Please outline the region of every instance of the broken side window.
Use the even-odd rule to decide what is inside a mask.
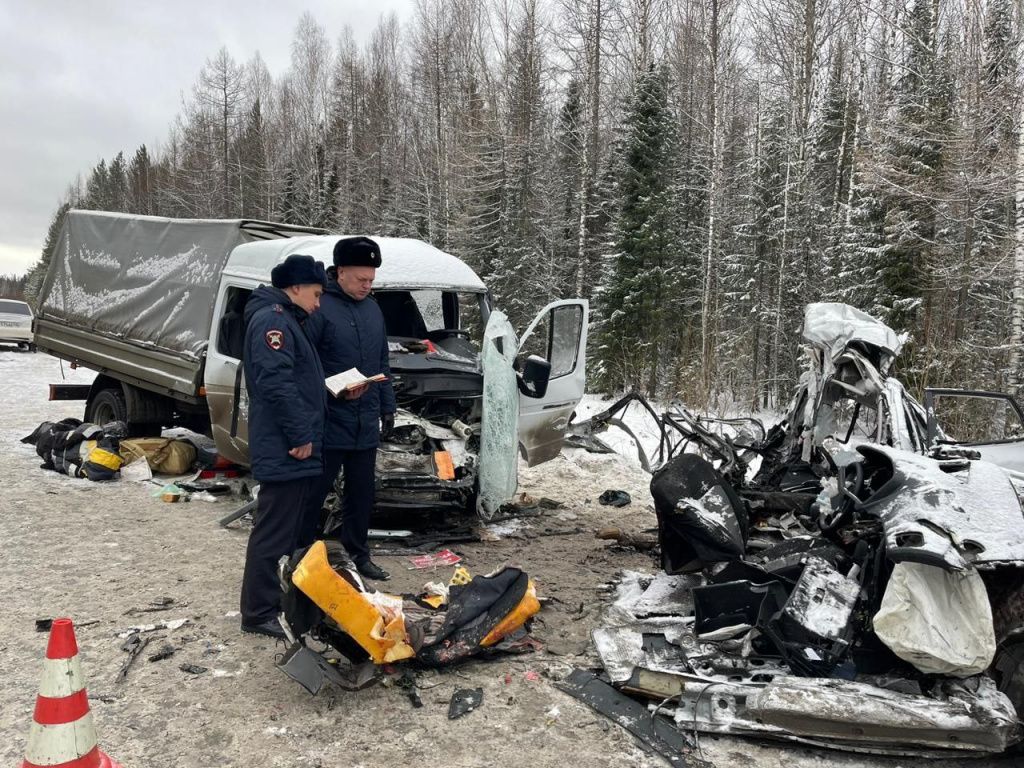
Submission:
[[[1024,427],[1019,414],[1010,400],[1002,396],[935,395],[934,407],[937,420],[950,441],[966,444],[994,442],[1024,438]]]

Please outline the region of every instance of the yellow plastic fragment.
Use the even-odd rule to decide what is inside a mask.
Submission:
[[[430,595],[421,599],[423,602],[435,609],[438,609],[446,603],[446,598],[442,595]]]
[[[335,572],[328,561],[326,547],[323,541],[317,541],[309,549],[291,575],[293,583],[365,650],[377,665],[413,657],[416,653],[409,644],[401,608],[401,598],[378,594],[378,603],[398,604],[397,611],[391,610],[387,619],[382,609],[373,603],[366,593],[361,592]]]
[[[527,590],[519,604],[496,626],[485,637],[480,644],[484,647],[488,647],[496,643],[522,625],[540,610],[540,605],[536,595],[535,585],[532,579],[528,582]]]

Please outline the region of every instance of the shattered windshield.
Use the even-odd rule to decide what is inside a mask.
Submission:
[[[517,463],[519,400],[515,374],[512,365],[516,354],[517,340],[510,324],[503,313],[496,311],[491,314],[485,334],[483,353],[484,382],[482,427],[480,457],[480,487],[478,505],[481,516],[486,520],[493,518],[501,506],[514,495],[517,485]]]
[[[833,404],[831,416],[833,420],[832,429],[832,437],[841,442],[849,442],[876,441],[879,437],[879,418],[877,408],[863,405],[848,399],[843,399]]]

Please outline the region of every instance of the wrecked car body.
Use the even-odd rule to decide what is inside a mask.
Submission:
[[[893,675],[863,674],[856,680],[833,677],[795,675],[779,656],[722,652],[723,641],[698,639],[693,630],[672,616],[651,613],[650,593],[661,594],[700,583],[698,575],[656,576],[627,572],[618,586],[610,619],[593,637],[609,681],[619,691],[657,704],[686,737],[694,731],[779,739],[805,744],[868,753],[939,757],[954,754],[1001,753],[1017,736],[1018,720],[1012,706],[990,677],[977,676],[964,680],[948,678],[900,679]]]
[[[683,731],[754,735],[868,753],[921,756],[1002,753],[1021,741],[1024,705],[1024,518],[1020,498],[1007,472],[949,438],[888,371],[904,340],[877,320],[845,305],[809,304],[803,332],[808,365],[785,419],[757,440],[757,428],[722,432],[676,403],[660,417],[662,442],[649,458],[664,575],[628,574],[618,586],[614,606],[593,636],[609,682],[620,693],[642,697]],[[591,422],[569,428],[586,444],[598,440]],[[595,421],[606,424],[621,417],[605,411]]]

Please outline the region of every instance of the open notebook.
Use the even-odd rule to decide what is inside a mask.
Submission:
[[[383,374],[378,374],[367,377],[356,368],[354,367],[329,377],[325,379],[325,383],[329,391],[336,397],[346,391],[351,390],[364,384],[374,382],[384,382],[388,378]]]

